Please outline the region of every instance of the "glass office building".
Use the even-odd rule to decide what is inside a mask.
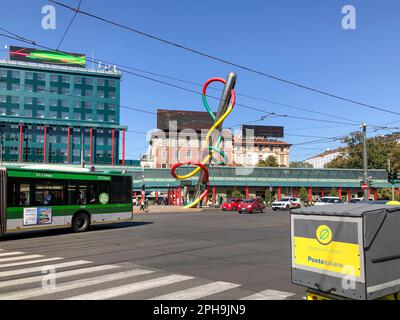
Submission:
[[[119,141],[121,136],[124,145],[126,127],[120,125],[120,83],[121,75],[118,70],[93,70],[75,67],[16,61],[5,61],[0,61],[0,137],[3,162],[22,162],[65,163],[76,164],[81,162],[82,157],[87,164],[118,164],[125,161],[124,156],[125,146],[121,146],[123,150],[122,160],[119,159]]]

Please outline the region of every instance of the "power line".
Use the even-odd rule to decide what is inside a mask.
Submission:
[[[342,122],[330,120],[293,116],[286,114],[280,114],[273,112],[268,112],[259,108],[254,107],[242,104],[236,103],[236,106],[259,112],[273,116],[309,121],[338,124],[355,125],[354,123]],[[128,70],[120,69],[122,71],[129,74],[158,83],[178,89],[198,95],[202,95],[202,93],[191,89],[180,86],[157,79],[136,73]],[[15,37],[3,34],[0,34],[2,36],[27,43],[36,46],[49,50],[57,52],[59,50],[55,50],[46,46],[41,45],[34,41],[18,36]],[[220,100],[220,98],[211,95],[207,95],[207,97],[218,100]],[[93,60],[87,59],[89,61]]]
[[[59,49],[63,41],[72,25],[80,9],[81,4],[82,0],[79,0],[78,6],[69,24],[60,41],[57,47],[57,51]]]
[[[151,39],[156,40],[165,44],[173,46],[198,55],[235,67],[252,73],[278,81],[287,84],[306,90],[340,100],[361,106],[380,111],[392,114],[400,115],[400,113],[395,111],[365,103],[341,96],[292,81],[249,67],[206,53],[162,38],[122,24],[94,14],[81,10],[77,11],[77,9],[60,2],[52,0],[48,0],[52,3],[87,16],[118,27]]]
[[[246,94],[237,93],[237,96],[268,103],[273,104],[280,106],[289,108],[303,111],[315,114],[322,115],[332,118],[336,118],[341,120],[350,121],[358,124],[362,122],[342,117],[332,114],[311,110],[307,108],[285,103],[275,101]],[[117,64],[118,67],[136,71],[167,79],[196,86],[202,88],[204,85],[191,81],[177,78],[177,77],[170,76],[154,72],[128,66],[121,64]],[[114,63],[107,61],[103,59],[97,59],[107,64],[114,64]],[[211,86],[209,88],[216,91],[222,92],[222,90]]]
[[[279,114],[272,112],[267,112],[268,115],[273,116],[290,118],[303,120],[308,121],[315,121],[327,123],[331,123],[342,124],[351,126],[355,125],[352,123],[347,123],[329,120],[312,118],[302,117],[296,116],[292,116],[285,114]],[[136,76],[172,87],[176,88],[199,95],[201,95],[201,93],[191,89],[179,86],[163,81],[146,76],[135,73],[128,70],[120,70],[125,72]],[[4,29],[0,28],[0,29],[14,36],[0,34],[2,36],[34,45],[40,47],[53,51],[58,51],[53,49],[46,46],[41,45],[32,40],[27,39],[23,37],[10,32]],[[265,110],[241,104],[235,104],[242,107],[260,112],[265,113]],[[151,114],[157,114],[154,112],[141,110],[141,109],[125,107],[135,111],[139,111]],[[208,97],[215,99],[220,100],[220,98],[208,95]],[[304,142],[307,143],[313,143],[320,142],[319,141]],[[324,137],[323,141],[326,140]],[[383,128],[382,126],[378,128]]]

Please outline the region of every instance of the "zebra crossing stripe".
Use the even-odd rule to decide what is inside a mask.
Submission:
[[[80,279],[75,281],[58,284],[53,288],[37,288],[29,290],[23,290],[16,292],[5,294],[0,295],[0,300],[20,300],[33,298],[37,298],[38,296],[51,295],[69,290],[81,288],[105,283],[145,274],[151,273],[155,271],[153,271],[138,269],[134,269],[136,270],[126,271],[114,274],[110,274],[89,278],[84,279]]]
[[[32,259],[41,258],[44,256],[40,255],[34,254],[36,255],[29,255],[23,256],[11,257],[0,259],[0,267],[2,263],[7,262],[13,261],[24,260]]]
[[[4,268],[13,267],[24,265],[34,264],[53,261],[63,260],[63,258],[55,257],[57,258],[50,258],[35,260],[20,262],[10,263],[6,264],[2,264],[1,263],[0,268]]]
[[[26,254],[23,252],[6,252],[4,253],[0,253],[0,257],[9,256],[17,255]]]
[[[12,270],[0,272],[0,278],[8,277],[9,276],[14,276],[24,274],[37,272],[41,272],[42,270],[45,266],[37,266],[39,267],[34,267],[19,269]],[[52,264],[51,266],[57,269],[58,268],[63,268],[76,266],[85,264],[89,264],[93,262],[83,260],[79,260],[77,261],[73,261],[56,264]]]
[[[175,274],[171,275],[130,284],[111,288],[71,297],[64,300],[102,300],[109,299],[125,295],[142,291],[149,289],[156,288],[192,279],[194,278],[190,276],[177,275]]]
[[[232,283],[218,281],[207,284],[198,286],[184,290],[182,290],[163,295],[150,299],[151,300],[194,300],[198,299],[225,291],[231,289],[235,288],[240,286],[240,285]]]
[[[295,294],[287,292],[274,290],[266,290],[261,292],[245,297],[239,300],[284,300],[289,297],[295,295]]]
[[[115,269],[120,267],[116,265],[104,265],[100,266],[91,267],[76,269],[62,272],[58,272],[55,274],[56,278],[56,282],[59,279],[78,275],[82,275],[101,271],[105,271]],[[5,281],[0,281],[0,288],[22,285],[43,281],[43,275],[38,275],[40,276],[35,276],[24,278]]]

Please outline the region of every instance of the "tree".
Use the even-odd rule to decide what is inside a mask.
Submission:
[[[237,189],[235,188],[232,193],[232,198],[242,198],[244,197],[242,193]]]
[[[337,189],[333,188],[330,190],[330,196],[334,197],[338,197],[338,193]]]
[[[259,167],[279,167],[279,164],[275,156],[271,155],[264,160],[260,160],[258,164],[256,165]]]
[[[293,161],[295,162],[291,162],[289,165],[290,168],[313,168],[313,165],[309,163],[302,161]]]
[[[302,187],[299,191],[299,198],[300,198],[302,202],[304,202],[308,201],[308,193],[305,187]]]
[[[272,194],[270,190],[271,189],[266,189],[265,192],[265,201],[268,205],[272,200]]]
[[[392,165],[400,167],[400,149],[395,141],[386,141],[383,139],[374,137],[367,140],[368,168],[373,169],[387,169],[387,159],[390,157],[394,159]],[[338,168],[361,169],[363,168],[363,155],[362,132],[355,132],[341,140],[347,146],[342,149],[341,154],[335,159],[328,163],[325,167],[328,168]]]
[[[378,198],[381,200],[392,200],[392,189],[388,188],[386,188],[378,190]]]

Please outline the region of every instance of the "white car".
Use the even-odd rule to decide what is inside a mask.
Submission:
[[[315,206],[321,206],[325,205],[338,204],[343,203],[342,199],[341,199],[338,197],[321,197],[315,204]]]
[[[291,197],[285,197],[287,198],[282,198],[280,201],[276,201],[272,203],[272,208],[274,211],[283,209],[287,210],[291,209],[300,208],[301,206],[301,201],[299,198]]]

